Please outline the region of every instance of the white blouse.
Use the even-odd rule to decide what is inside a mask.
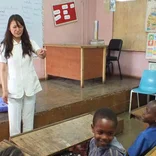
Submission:
[[[8,90],[9,94],[8,96],[12,98],[21,98],[24,94],[27,96],[32,96],[38,92],[42,90],[39,80],[34,68],[33,61],[33,56],[24,55],[26,56],[24,58],[22,54],[23,54],[22,46],[21,42],[17,43],[14,39],[13,43],[13,47],[12,54],[9,59],[7,59],[4,57],[5,49],[4,45],[2,44],[0,48],[0,62],[7,63],[8,67]],[[31,40],[32,47],[35,52],[41,48],[36,44],[36,42]]]

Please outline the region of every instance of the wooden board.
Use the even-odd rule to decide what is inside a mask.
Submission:
[[[92,115],[87,115],[82,117],[71,120],[55,125],[50,126],[30,132],[31,133],[26,133],[13,138],[11,140],[21,148],[29,150],[29,152],[38,156],[44,156],[48,155],[53,154],[62,150],[70,147],[91,138],[93,135],[91,129]]]
[[[151,151],[146,154],[146,156],[156,156],[156,147],[154,147]]]
[[[61,47],[46,46],[47,50],[46,63],[46,74],[49,75],[56,76],[60,77],[73,79],[76,80],[80,80],[80,48]]]
[[[146,38],[145,25],[146,11],[147,1],[145,0],[137,0],[132,2],[132,1],[124,3],[118,2],[117,2],[116,6],[116,10],[114,13],[114,17],[113,34],[113,38],[118,38],[123,40],[123,50],[145,51],[146,49]]]
[[[144,112],[146,108],[146,106],[142,106],[144,107],[140,107],[136,109],[134,109],[131,113],[131,117],[137,117],[141,116]]]
[[[68,148],[81,143],[90,139],[94,136],[91,129],[91,125],[93,117],[93,115],[89,114],[84,116],[83,116],[62,122],[54,125],[50,125],[46,127],[39,129],[13,137],[13,138],[10,139],[21,148],[24,149],[37,156],[44,156],[54,154]],[[123,119],[119,118],[118,119],[119,122],[117,130],[117,134],[121,133],[123,130],[123,126],[124,124]]]
[[[145,112],[146,106],[141,106],[143,107],[140,107],[136,109],[135,109],[132,111],[130,116],[133,118],[139,119],[139,122],[140,120],[139,118],[141,117],[144,112]],[[146,129],[149,125],[146,123],[144,123],[144,128]],[[142,122],[143,121],[141,121],[141,122]]]
[[[95,49],[96,48],[92,49],[94,48],[85,48],[84,51],[84,78],[85,80],[95,78],[102,77],[102,73],[103,61],[103,48],[99,48]]]

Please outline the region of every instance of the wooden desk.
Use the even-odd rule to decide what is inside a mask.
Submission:
[[[17,145],[22,149],[24,149],[37,156],[43,156],[52,155],[81,143],[86,141],[92,138],[93,134],[91,129],[91,125],[93,117],[90,113],[86,115],[75,118],[51,125],[38,129],[25,133],[19,135],[11,138],[11,141]],[[118,119],[118,123],[117,134],[121,133],[123,130],[124,123],[123,119],[119,118]]]
[[[145,111],[146,110],[146,106],[141,106],[143,107],[140,107],[136,109],[135,109],[131,112],[130,117],[133,118],[139,119]],[[145,130],[149,125],[147,123],[144,123]],[[142,121],[141,120],[141,122],[142,122]]]
[[[146,154],[146,156],[156,156],[156,147],[153,148],[153,149]]]
[[[44,156],[51,155],[73,146],[84,141],[93,137],[93,134],[91,129],[91,125],[93,116],[91,115],[87,115],[81,117],[58,124],[49,126],[36,130],[23,134],[16,136],[10,139],[14,142],[14,143],[23,149],[27,149],[31,153],[37,156]]]
[[[106,46],[102,46],[82,45],[45,45],[47,50],[46,65],[46,72],[47,76],[50,75],[55,76],[72,79],[76,80],[80,80],[81,87],[84,87],[84,80],[95,78],[102,77],[102,82],[104,83],[106,78],[105,74],[106,66]]]

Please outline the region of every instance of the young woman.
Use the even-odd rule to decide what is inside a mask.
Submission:
[[[24,21],[21,16],[16,14],[17,15],[12,15],[9,19],[4,39],[1,43],[0,52],[0,72],[2,87],[2,97],[5,103],[8,103],[8,110],[9,122],[10,136],[12,136],[21,133],[21,120],[23,123],[23,132],[25,132],[33,129],[34,117],[35,104],[36,98],[36,93],[42,90],[41,86],[34,68],[33,63],[33,53],[34,53],[41,58],[44,59],[46,55],[46,49],[40,49],[36,42],[29,39],[29,37]]]

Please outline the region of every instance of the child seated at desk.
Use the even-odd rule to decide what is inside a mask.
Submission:
[[[117,125],[118,123],[116,114],[111,110],[107,108],[103,108],[96,111],[93,118],[93,122],[91,126],[94,134],[94,138],[92,138],[89,144],[88,155],[89,156],[122,156],[126,154],[125,150],[122,145],[118,142],[115,136],[114,136],[116,131]]]
[[[137,138],[133,144],[128,150],[128,155],[131,156],[144,156],[149,151],[156,146],[156,100],[149,102],[146,107],[146,109],[141,118],[142,121],[149,124],[149,127],[147,129],[140,133],[140,134]]]

